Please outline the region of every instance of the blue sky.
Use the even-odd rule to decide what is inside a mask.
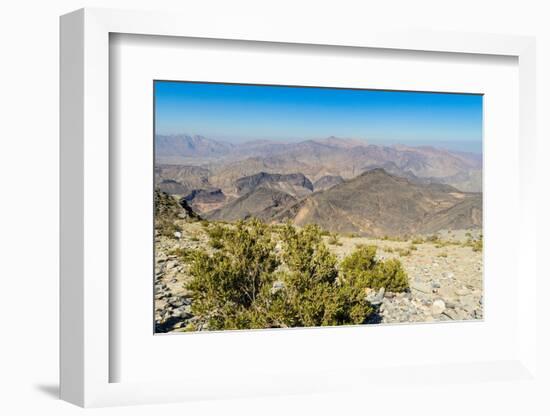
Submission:
[[[155,134],[200,134],[214,139],[238,142],[260,139],[294,141],[333,136],[360,139],[379,144],[437,145],[460,150],[481,152],[482,135],[482,96],[478,95],[318,88],[155,81]]]

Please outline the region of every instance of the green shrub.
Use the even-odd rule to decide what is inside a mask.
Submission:
[[[338,273],[336,267],[336,257],[332,255],[322,240],[320,229],[317,225],[306,225],[302,230],[298,231],[292,225],[287,224],[282,235],[283,239],[283,246],[282,259],[292,273],[302,273],[313,282],[323,283],[321,282],[331,283],[335,281]]]
[[[409,282],[407,274],[403,268],[401,262],[396,259],[389,259],[382,262],[378,262],[376,266],[367,278],[367,287],[374,289],[384,288],[389,291],[394,292],[401,292],[406,291],[409,287]]]
[[[337,233],[332,233],[334,234],[330,234],[330,238],[328,240],[328,244],[333,245],[341,246],[342,244],[340,241]]]
[[[288,223],[281,231],[282,250],[279,260],[275,254],[275,245],[271,228],[256,220],[236,223],[236,227],[210,230],[210,239],[215,238],[219,245],[219,250],[212,255],[202,251],[194,251],[190,271],[193,280],[186,287],[192,291],[192,311],[197,320],[193,328],[204,327],[211,330],[335,325],[364,323],[374,310],[366,299],[362,286],[339,280],[335,257],[330,252],[322,240],[320,229],[315,226],[306,226],[300,232]],[[282,260],[285,264],[284,271],[278,270]],[[279,282],[279,290],[273,290],[275,281]]]
[[[389,291],[396,292],[401,292],[407,290],[409,286],[408,277],[399,260],[393,259],[382,261],[376,259],[376,246],[366,246],[358,249],[344,259],[340,265],[340,269],[342,273],[343,280],[363,289],[366,288],[377,289],[384,288]]]
[[[323,242],[320,229],[315,225],[307,225],[300,232],[288,224],[285,230],[283,242],[283,260],[289,269],[282,277],[284,284],[284,290],[277,292],[278,297],[272,311],[277,321],[282,322],[289,326],[317,326],[351,324],[363,324],[373,311],[372,307],[365,299],[364,290],[350,282],[339,280],[335,256],[331,254]]]
[[[474,252],[478,252],[482,251],[483,247],[483,241],[480,237],[480,239],[476,240],[472,243],[472,249]]]
[[[438,243],[440,242],[440,238],[437,234],[433,234],[433,235],[426,237],[426,242],[434,243]]]
[[[403,257],[409,256],[411,254],[411,250],[409,249],[398,249],[397,251],[400,256]]]
[[[471,247],[474,252],[478,252],[482,251],[483,247],[483,237],[481,234],[478,239],[469,238],[465,244],[464,245],[464,246]]]
[[[155,228],[159,235],[170,238],[175,238],[175,233],[182,231],[181,227],[173,220],[168,218],[159,218],[155,220]]]
[[[186,287],[193,292],[192,313],[207,323],[209,329],[226,329],[259,328],[271,326],[268,318],[269,296],[275,276],[274,272],[279,264],[274,253],[274,245],[269,228],[259,221],[254,220],[247,222],[238,222],[236,227],[211,230],[219,246],[219,251],[212,256],[203,251],[196,251],[191,262],[190,272],[192,279]]]
[[[296,327],[305,326],[327,326],[351,324],[363,324],[373,312],[373,308],[365,298],[365,293],[360,287],[347,283],[340,284],[333,282],[313,283],[309,276],[303,273],[293,272],[286,274],[283,278],[285,285],[285,290],[278,292],[271,308],[272,321],[277,322],[282,326]]]
[[[218,249],[222,248],[223,244],[222,245],[222,240],[226,234],[227,227],[225,227],[217,222],[216,224],[208,226],[206,230],[207,234],[209,237],[209,243],[212,248]]]
[[[368,270],[372,270],[377,263],[376,258],[377,247],[373,245],[359,247],[351,254],[344,259],[340,265],[340,269],[346,274],[351,274],[355,275],[361,271]]]
[[[392,236],[384,235],[381,239],[385,241],[403,242],[408,240],[409,238],[409,236],[408,235],[398,236]]]
[[[195,250],[187,248],[179,247],[174,248],[168,251],[168,254],[176,256],[183,261],[187,262],[193,259],[193,255]]]

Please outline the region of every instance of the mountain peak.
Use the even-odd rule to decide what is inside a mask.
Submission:
[[[395,177],[395,176],[387,172],[384,168],[380,167],[376,167],[365,171],[365,172],[359,175],[360,177],[373,176],[378,176],[383,177],[381,176],[391,177]]]
[[[346,138],[342,138],[335,136],[329,136],[329,137],[322,139],[311,140],[314,142],[320,144],[331,146],[345,148],[351,148],[359,146],[364,146],[368,143],[358,139]]]

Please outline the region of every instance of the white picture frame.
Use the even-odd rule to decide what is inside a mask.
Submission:
[[[518,283],[516,318],[518,322],[517,347],[507,360],[464,363],[442,363],[438,366],[418,364],[413,380],[432,380],[435,374],[444,373],[467,381],[472,374],[484,374],[482,378],[516,380],[536,378],[536,320],[523,318],[536,316],[535,292],[537,275],[535,267],[536,211],[533,184],[535,164],[535,40],[529,37],[481,34],[377,31],[354,28],[334,34],[313,27],[308,32],[298,27],[287,27],[283,30],[275,24],[260,22],[239,25],[238,30],[229,22],[220,20],[211,25],[185,20],[185,16],[171,14],[100,9],[83,9],[61,17],[61,340],[61,398],[82,407],[192,400],[201,398],[244,397],[269,394],[302,393],[355,389],[385,378],[383,369],[369,369],[368,377],[360,368],[331,370],[331,377],[320,377],[317,373],[282,374],[232,384],[231,378],[221,374],[218,380],[184,378],[180,381],[112,382],[110,366],[118,358],[110,348],[110,312],[114,307],[109,280],[112,264],[109,251],[110,228],[110,170],[114,170],[109,156],[110,116],[109,41],[110,33],[271,42],[341,47],[374,48],[461,54],[505,55],[518,58],[519,69],[519,206],[517,246],[517,271],[522,270],[522,278]],[[480,378],[473,377],[471,382],[479,382]]]

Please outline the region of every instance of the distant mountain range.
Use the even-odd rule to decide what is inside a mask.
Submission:
[[[298,225],[316,223],[330,231],[358,233],[368,235],[390,235],[433,232],[442,229],[481,227],[482,199],[481,189],[482,161],[479,155],[452,151],[425,146],[417,147],[399,145],[389,146],[370,145],[358,140],[331,137],[321,140],[310,140],[294,143],[259,141],[237,144],[226,143],[199,136],[157,136],[155,140],[155,187],[176,197],[204,218],[231,221],[255,216],[269,222],[280,222],[289,220]]]
[[[331,137],[320,140],[307,140],[295,143],[286,143],[266,141],[258,141],[235,144],[209,139],[202,136],[191,136],[187,135],[167,136],[158,135],[155,139],[155,155],[157,165],[201,166],[209,171],[208,178],[212,185],[228,191],[237,179],[262,172],[286,174],[301,173],[305,175],[313,182],[324,176],[340,176],[345,179],[350,179],[369,169],[381,167],[391,173],[412,179],[417,178],[432,182],[445,183],[454,186],[463,191],[480,192],[482,187],[481,179],[482,163],[480,155],[435,148],[426,146],[416,147],[400,145],[386,146],[367,144],[359,140]]]

